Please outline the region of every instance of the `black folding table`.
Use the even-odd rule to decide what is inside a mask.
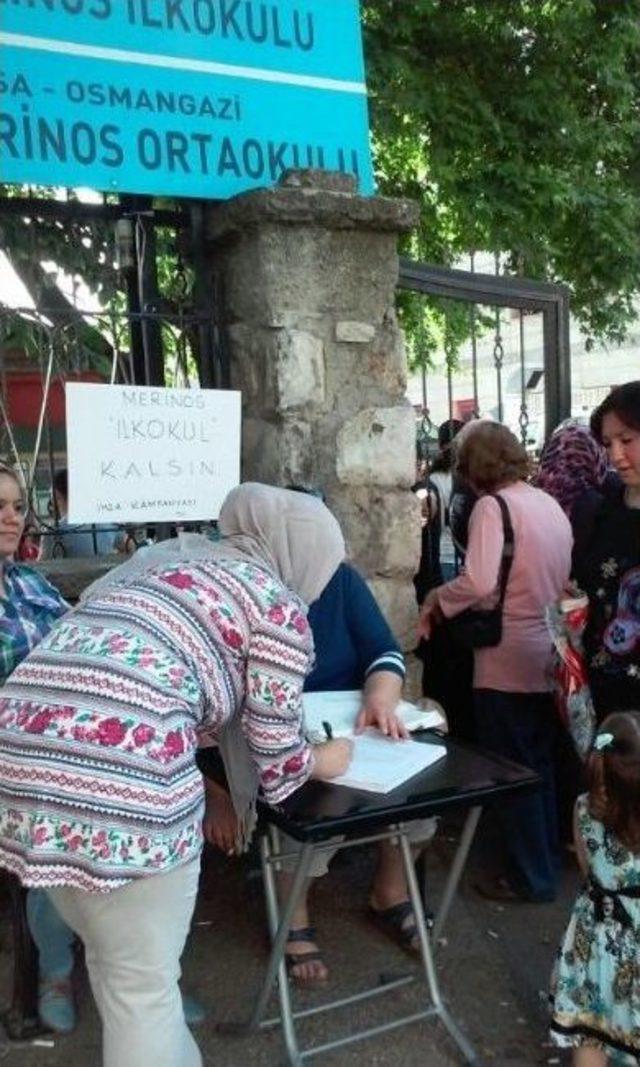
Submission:
[[[281,1025],[290,1065],[300,1067],[308,1058],[422,1019],[434,1017],[440,1020],[464,1057],[464,1063],[478,1063],[474,1049],[443,1002],[434,963],[434,952],[467,859],[483,806],[506,802],[516,795],[539,787],[539,780],[533,771],[431,731],[413,735],[421,743],[446,745],[445,757],[389,794],[374,794],[320,782],[310,782],[279,807],[261,807],[262,824],[261,855],[272,948],[261,989],[248,1022],[221,1024],[220,1030],[228,1034]],[[348,847],[383,840],[396,840],[401,851],[420,944],[420,953],[428,995],[424,1009],[354,1033],[348,1032],[322,1044],[301,1049],[295,1024],[300,1019],[375,997],[416,980],[407,974],[343,998],[302,1010],[293,1011],[284,955],[291,920],[304,888],[313,854],[322,850]],[[409,823],[455,808],[468,810],[458,846],[453,858],[432,928],[428,929],[408,837]],[[296,860],[291,894],[280,910],[276,890],[275,873],[283,859]],[[264,1018],[270,995],[277,980],[280,1014],[273,1019]],[[281,851],[279,830],[301,843],[299,852],[285,854]]]

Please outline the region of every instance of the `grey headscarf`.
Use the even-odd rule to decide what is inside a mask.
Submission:
[[[246,482],[230,492],[223,503],[219,518],[219,528],[222,535],[221,551],[229,550],[241,558],[249,558],[268,567],[290,589],[309,605],[319,597],[345,556],[344,539],[337,520],[317,497],[295,491],[275,488],[264,484]]]
[[[310,495],[257,483],[246,482],[231,491],[223,503],[218,519],[222,540],[216,543],[196,534],[186,534],[139,551],[127,562],[96,581],[83,593],[82,602],[92,599],[114,585],[130,585],[147,572],[179,562],[190,563],[200,560],[250,560],[268,569],[308,605],[318,598],[346,555],[344,540],[338,521],[319,499]],[[234,714],[224,727],[219,738],[219,745],[239,826],[236,848],[241,852],[250,840],[255,824],[255,808],[259,784],[255,765],[251,759],[241,724],[241,714]]]

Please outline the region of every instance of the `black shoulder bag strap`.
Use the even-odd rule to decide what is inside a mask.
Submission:
[[[499,576],[499,600],[496,606],[502,609],[505,597],[507,585],[514,557],[514,533],[508,506],[499,493],[491,494],[499,505],[502,517],[504,539]]]

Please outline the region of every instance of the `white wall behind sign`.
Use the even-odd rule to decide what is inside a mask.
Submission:
[[[73,523],[133,523],[208,520],[216,518],[225,495],[240,481],[240,395],[239,391],[161,388],[78,383],[66,384],[67,455],[69,475],[69,521]]]

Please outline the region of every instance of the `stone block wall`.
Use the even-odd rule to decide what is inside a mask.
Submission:
[[[416,208],[408,202],[356,196],[351,177],[316,172],[290,172],[278,188],[247,193],[210,209],[207,230],[211,269],[221,277],[231,366],[231,385],[243,394],[243,478],[283,485],[292,482],[321,486],[345,533],[351,560],[362,570],[405,649],[415,645],[415,605],[412,582],[419,554],[419,509],[411,491],[415,469],[415,427],[413,411],[405,399],[406,369],[401,332],[395,319],[394,304],[398,270],[397,236],[416,225]]]

